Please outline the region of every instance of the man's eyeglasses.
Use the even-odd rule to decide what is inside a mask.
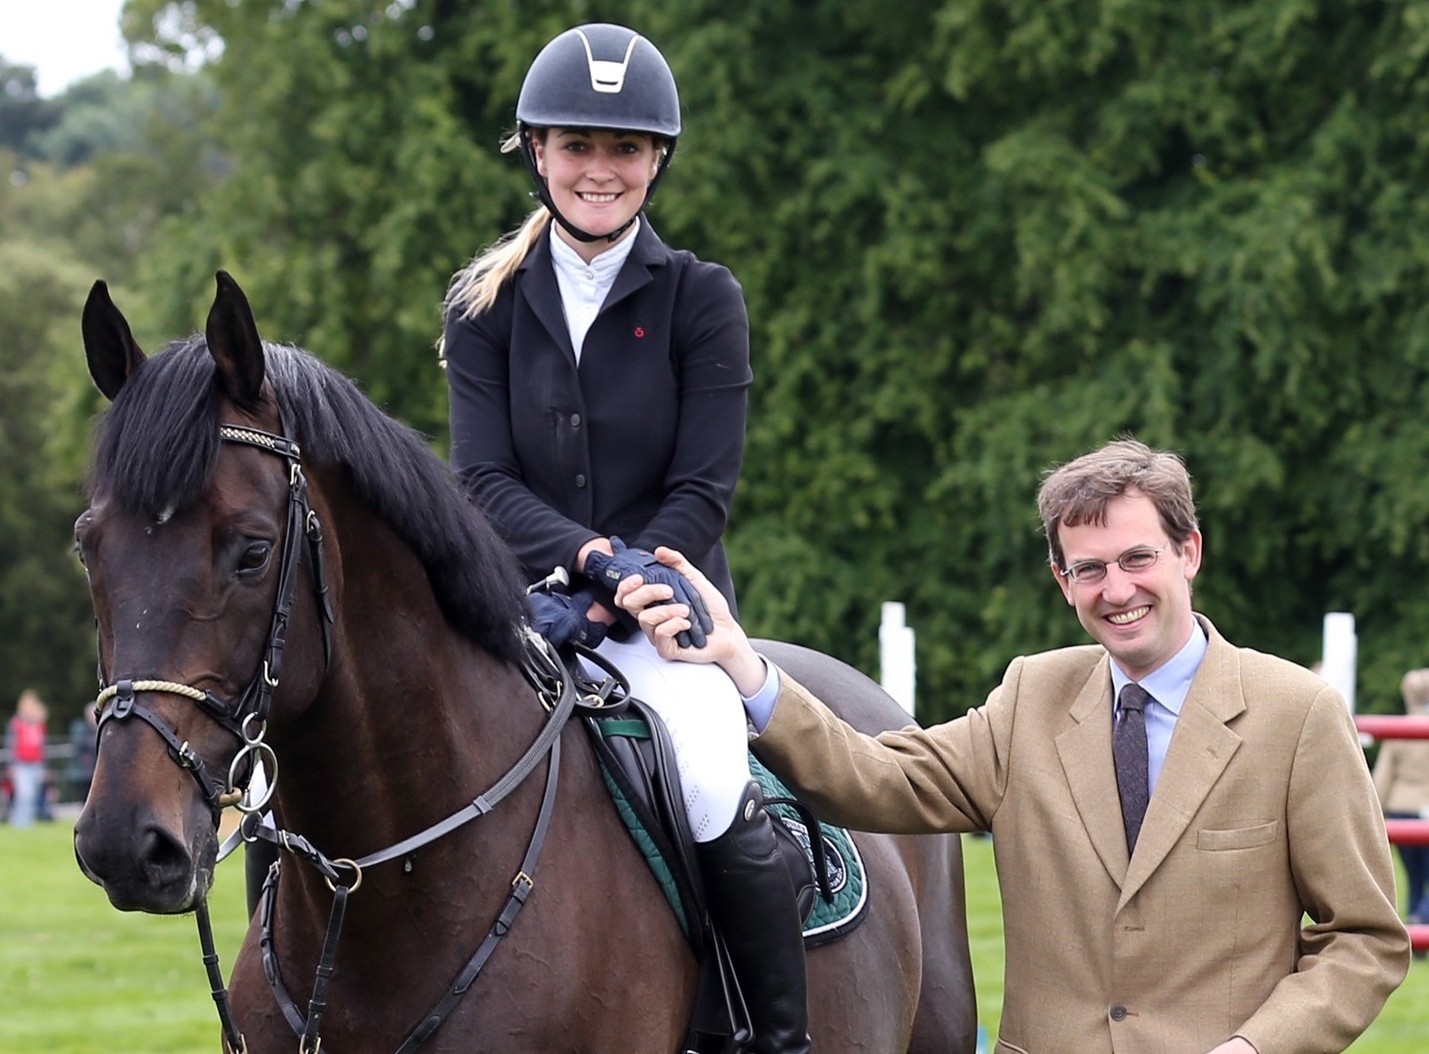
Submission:
[[[1148,570],[1157,563],[1161,553],[1168,547],[1168,543],[1160,547],[1140,546],[1129,549],[1118,556],[1114,561],[1124,572],[1135,573]],[[1058,571],[1060,575],[1079,585],[1092,585],[1100,582],[1106,577],[1109,562],[1094,560],[1082,560]]]

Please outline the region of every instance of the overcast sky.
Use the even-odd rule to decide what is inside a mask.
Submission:
[[[127,71],[118,23],[121,0],[0,0],[0,55],[9,63],[30,66],[36,68],[39,94],[49,97],[60,93],[71,83],[107,68]]]

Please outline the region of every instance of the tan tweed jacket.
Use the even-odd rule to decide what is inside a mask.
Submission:
[[[1368,1025],[1406,973],[1411,953],[1394,903],[1392,866],[1380,809],[1353,723],[1339,694],[1316,674],[1283,660],[1232,646],[1203,618],[1211,644],[1179,717],[1133,858],[1128,859],[1112,767],[1110,657],[1097,645],[1015,659],[984,705],[945,725],[865,737],[851,731],[787,676],[770,725],[754,744],[757,755],[804,793],[824,818],[856,828],[912,832],[991,831],[1003,901],[1006,952],[1005,999],[995,1054],[1202,1054],[1239,1033],[1265,1054],[1340,1052]]]

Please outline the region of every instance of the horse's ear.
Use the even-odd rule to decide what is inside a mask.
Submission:
[[[217,292],[206,323],[207,347],[216,364],[219,383],[229,400],[241,407],[252,408],[257,405],[265,370],[264,351],[248,301],[235,280],[225,270],[216,273]]]
[[[92,287],[82,313],[82,330],[84,347],[91,377],[102,394],[111,401],[144,359],[144,355],[134,340],[126,319],[112,302],[105,282],[99,279]]]

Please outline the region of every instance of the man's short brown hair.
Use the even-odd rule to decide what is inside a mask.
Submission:
[[[1178,549],[1198,527],[1190,478],[1182,459],[1174,453],[1155,450],[1132,438],[1123,437],[1050,471],[1038,492],[1038,507],[1049,548],[1049,559],[1055,568],[1066,569],[1058,531],[1062,525],[1105,524],[1108,502],[1130,491],[1150,497],[1170,538]]]

